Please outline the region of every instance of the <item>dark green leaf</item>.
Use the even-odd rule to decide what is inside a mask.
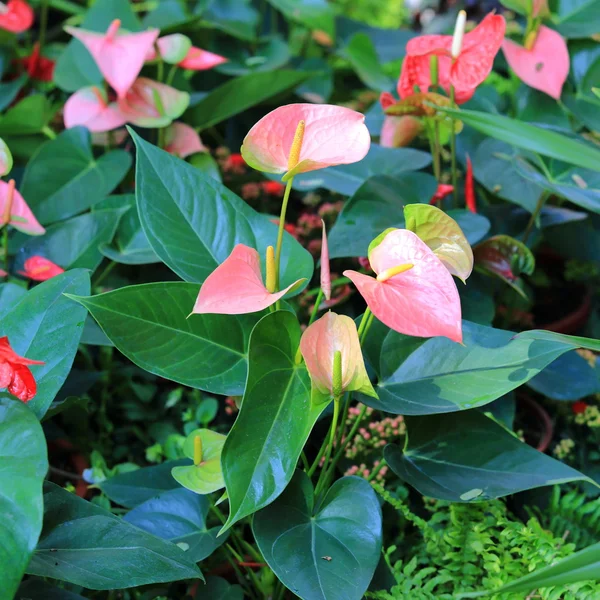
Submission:
[[[158,256],[184,280],[202,283],[214,269],[228,257],[236,244],[241,243],[257,249],[261,257],[265,257],[267,245],[274,245],[277,235],[277,228],[267,215],[259,214],[226,187],[183,161],[155,147],[133,134],[138,149],[136,172],[136,192],[140,219],[149,242]],[[281,260],[282,288],[303,277],[310,281],[314,266],[313,258],[292,236],[285,233]]]
[[[21,192],[42,224],[52,223],[73,216],[86,210],[104,198],[119,184],[131,166],[131,156],[123,150],[113,150],[96,159],[92,153],[90,132],[82,126],[63,131],[56,139],[45,143],[28,164],[24,175]]]
[[[15,135],[22,135],[35,134],[44,130],[52,116],[52,107],[48,99],[44,95],[37,94],[26,97],[0,117],[0,136]]]
[[[42,484],[48,468],[47,453],[45,439],[40,423],[31,410],[23,403],[14,399],[0,398],[0,495],[0,513],[2,517],[0,524],[0,578],[2,589],[2,598],[11,599],[15,593],[38,540],[42,527],[43,508],[42,491]]]
[[[232,585],[224,579],[214,576],[206,576],[206,585],[201,587],[197,592],[196,597],[199,600],[243,600],[245,599],[243,588],[239,585]]]
[[[342,54],[351,64],[362,82],[369,88],[378,91],[389,91],[393,88],[394,84],[391,78],[386,75],[382,68],[374,47],[368,35],[364,33],[356,33],[352,37],[347,45],[343,50]]]
[[[287,70],[280,70],[261,73],[253,73],[231,80],[212,91],[195,106],[186,112],[190,122],[196,127],[203,129],[210,127],[272,97],[293,89],[307,79],[311,74],[306,72]]]
[[[61,588],[53,586],[40,579],[33,578],[29,578],[20,585],[14,600],[86,600],[83,596]]]
[[[239,47],[235,53],[232,53],[230,43],[227,47],[229,61],[217,67],[218,71],[227,75],[238,76],[254,73],[273,71],[282,67],[290,60],[290,54],[288,45],[284,40],[279,37],[275,37],[262,41],[254,48],[252,53],[248,51],[246,45]],[[210,153],[205,155],[210,157]]]
[[[403,450],[391,444],[385,447],[384,456],[390,467],[400,478],[414,487],[422,494],[429,497],[456,502],[480,501],[497,498],[532,488],[580,480],[591,481],[587,477],[568,466],[530,447],[480,411],[473,410],[458,414],[421,417],[407,417],[407,444]]]
[[[251,335],[249,350],[249,373],[239,415],[225,442],[221,461],[230,507],[230,513],[226,527],[268,505],[281,494],[293,476],[298,459],[315,422],[328,403],[314,406],[310,399],[310,380],[305,366],[295,363],[301,332],[296,316],[285,310],[266,315],[256,326]]]
[[[558,0],[557,5],[558,18],[554,20],[554,24],[559,33],[568,39],[575,38],[586,38],[598,33],[598,18],[597,5],[594,0]]]
[[[367,589],[379,561],[382,542],[382,518],[379,503],[371,486],[363,479],[355,477],[345,477],[335,482],[321,502],[316,504],[311,482],[305,472],[297,471],[292,481],[285,491],[274,503],[257,514],[253,522],[253,531],[260,550],[272,570],[291,591],[304,600],[360,600]]]
[[[114,345],[90,315],[88,315],[85,322],[84,327],[80,341],[82,344],[102,346],[114,346]]]
[[[27,292],[26,288],[14,283],[7,282],[7,283],[0,284],[0,319],[11,310],[16,304]]]
[[[288,20],[300,23],[312,30],[320,30],[326,32],[332,39],[335,33],[334,10],[334,6],[326,0],[268,0],[271,5],[282,12]]]
[[[210,500],[206,497],[181,488],[163,492],[159,495],[137,506],[124,517],[125,521],[159,538],[171,541],[184,550],[191,561],[196,562],[202,561],[209,556],[226,540],[227,536],[216,537],[220,527],[207,528],[206,519],[210,505]]]
[[[243,392],[247,371],[247,349],[250,332],[262,315],[258,313],[243,315],[220,315],[216,314],[190,315],[199,290],[197,285],[180,282],[166,282],[124,287],[98,296],[73,298],[87,308],[109,338],[120,351],[137,365],[150,372],[185,385],[224,395],[239,395]]]
[[[44,487],[44,527],[37,548],[27,569],[30,574],[62,580],[94,590],[110,590],[184,579],[202,578],[202,574],[191,559],[177,546],[147,533],[133,526],[109,512],[68,492],[48,481]]]
[[[443,109],[448,113],[453,115],[465,124],[479,131],[496,139],[529,151],[554,158],[584,168],[600,172],[600,150],[586,143],[580,142],[558,133],[500,115],[467,110]]]
[[[24,74],[15,79],[5,83],[0,83],[0,111],[5,110],[14,100],[23,86],[24,86],[28,79],[28,75]]]
[[[64,294],[89,295],[90,283],[87,271],[79,269],[67,272],[42,283],[28,292],[0,322],[0,336],[8,336],[11,346],[19,355],[38,360],[44,361],[44,365],[34,365],[30,367],[37,383],[37,394],[28,404],[39,419],[44,415],[69,373],[76,353],[85,319],[85,310],[68,299]]]
[[[459,411],[487,404],[528,381],[561,355],[578,347],[593,348],[600,347],[600,343],[593,340],[543,332],[526,332],[516,336],[511,332],[478,325],[463,320],[463,346],[442,337],[423,339],[406,336],[389,330],[379,351],[371,353],[370,362],[378,371],[380,382],[376,389],[380,399],[361,397],[364,402],[375,408],[396,414],[413,415],[424,415]]]
[[[180,488],[179,484],[172,478],[171,471],[175,466],[192,464],[187,458],[163,463],[159,465],[147,467],[117,475],[100,483],[99,487],[113,502],[129,508],[137,506],[153,498],[166,491]]]
[[[196,12],[201,14],[203,20],[212,27],[221,30],[230,35],[245,40],[254,40],[256,37],[256,30],[259,19],[259,13],[252,5],[251,0],[206,0],[197,4]]]

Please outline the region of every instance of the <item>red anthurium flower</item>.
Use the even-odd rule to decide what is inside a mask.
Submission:
[[[438,183],[437,189],[430,201],[429,204],[435,204],[439,202],[454,191],[454,187],[451,185]]]
[[[27,259],[24,264],[24,270],[19,272],[20,275],[27,277],[35,281],[45,281],[60,274],[64,273],[64,269],[44,257],[35,255]]]
[[[274,196],[279,197],[283,196],[285,190],[285,186],[281,183],[276,181],[265,181],[260,184],[262,189],[266,194]]]
[[[133,84],[143,66],[146,56],[153,46],[159,34],[158,28],[139,33],[132,33],[120,32],[120,21],[115,19],[104,34],[73,27],[65,27],[66,31],[83,43],[94,59],[103,76],[116,92],[119,98],[123,98]]]
[[[455,90],[455,99],[458,104],[468,101],[472,96],[477,86],[482,83],[491,71],[494,58],[502,43],[506,26],[504,17],[489,13],[477,27],[463,36],[461,48],[453,48],[453,39],[457,40],[459,36],[437,35],[426,35],[411,39],[406,46],[406,56],[403,63],[397,90],[401,99],[413,94],[416,85],[422,93],[428,91],[431,85],[430,70],[430,56],[438,56],[438,83],[448,94],[453,85]]]
[[[40,225],[20,193],[14,188],[14,179],[8,182],[0,181],[0,227],[7,223],[16,229],[28,235],[41,235],[45,233],[45,229]]]
[[[120,127],[128,121],[116,102],[109,102],[104,91],[94,86],[80,89],[72,95],[67,101],[64,108],[64,121],[66,129],[81,125],[86,127],[92,133],[111,131]]]
[[[184,59],[179,62],[178,66],[185,69],[198,71],[211,69],[228,61],[228,59],[224,57],[196,47],[191,47]]]
[[[350,278],[375,316],[391,329],[407,335],[422,337],[445,336],[457,342],[462,342],[461,313],[460,298],[451,274],[434,252],[412,231],[398,229],[390,231],[369,254],[370,264],[376,274],[376,278],[353,271],[345,271],[344,275]]]
[[[203,152],[208,152],[196,130],[189,125],[179,122],[174,122],[167,128],[165,138],[165,150],[170,153],[183,158],[196,153]]]
[[[473,213],[477,213],[476,204],[474,184],[472,163],[470,158],[468,155],[466,156],[467,166],[465,182],[465,199],[466,207]]]
[[[0,3],[0,28],[15,33],[21,33],[29,29],[32,25],[34,21],[34,12],[30,5],[24,0],[9,0],[7,4]]]
[[[237,244],[228,258],[212,272],[202,285],[192,312],[196,314],[241,314],[258,312],[274,304],[292,288],[306,280],[301,279],[279,292],[274,292],[274,281],[270,280],[269,271],[274,272],[269,267],[270,262],[274,263],[273,250],[271,246],[267,253],[267,280],[265,285],[262,278],[259,255],[256,250],[242,244]]]
[[[332,105],[290,104],[273,110],[254,125],[246,136],[241,149],[241,153],[247,163],[255,169],[272,173],[285,173],[284,179],[289,179],[297,174],[336,165],[354,163],[364,158],[370,148],[370,135],[364,123],[364,115],[348,108]]]
[[[24,402],[28,402],[35,396],[37,389],[36,382],[28,366],[31,365],[41,365],[45,362],[27,359],[16,354],[10,345],[7,337],[0,337],[0,389],[8,388],[8,392]]]
[[[26,71],[31,78],[47,82],[52,81],[55,62],[41,55],[38,42],[33,47],[31,54],[27,57],[19,59],[17,62],[23,65]]]
[[[581,401],[577,401],[572,404],[572,412],[575,414],[581,414],[585,413],[586,409],[587,409],[588,405],[586,402],[579,400]]]
[[[547,27],[541,26],[530,49],[519,45],[509,39],[505,39],[502,46],[505,57],[509,65],[523,82],[533,88],[543,92],[556,99],[560,98],[563,86],[569,73],[570,65],[569,53],[565,41],[559,33]]]

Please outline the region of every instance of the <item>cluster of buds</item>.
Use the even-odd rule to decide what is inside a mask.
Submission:
[[[600,427],[600,411],[597,405],[590,405],[582,401],[578,401],[573,404],[572,409],[575,416],[575,423],[593,428]]]
[[[235,414],[239,410],[234,398],[230,396],[226,398],[225,403],[225,413],[230,416]]]
[[[372,470],[368,469],[364,462],[359,465],[354,465],[348,469],[344,474],[346,476],[352,476],[352,475],[368,479],[371,475],[372,472],[376,472],[373,480],[382,484],[388,471],[387,465],[380,468],[379,469],[380,461],[374,461]]]
[[[285,186],[279,182],[275,181],[263,181],[261,182],[249,182],[242,185],[241,190],[241,195],[244,200],[251,200],[259,198],[263,194],[277,198],[281,198],[285,190]],[[230,155],[234,157],[239,155]]]
[[[565,438],[558,443],[553,450],[553,453],[556,458],[563,461],[567,459],[571,456],[573,451],[575,447],[575,442],[569,438]]]
[[[379,421],[372,421],[366,426],[359,429],[355,437],[347,447],[345,454],[346,458],[351,459],[355,459],[359,456],[363,457],[374,451],[380,451],[386,444],[394,442],[404,435],[406,430],[404,421],[402,415],[394,417],[387,417]],[[348,414],[347,425],[351,427],[353,423],[358,417],[360,410],[355,407],[351,407]],[[369,417],[373,414],[373,409],[369,407],[366,411],[366,416]]]

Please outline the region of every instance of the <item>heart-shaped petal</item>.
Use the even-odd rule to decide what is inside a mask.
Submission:
[[[350,278],[356,286],[374,315],[387,326],[403,334],[421,337],[429,337],[443,335],[457,342],[462,342],[461,315],[461,308],[459,295],[451,275],[445,266],[427,245],[413,232],[406,230],[393,230],[370,252],[369,259],[373,270],[379,274],[402,265],[412,265],[412,267],[384,281],[353,271],[345,271],[344,275]]]
[[[110,131],[126,124],[126,118],[116,103],[108,103],[105,92],[96,87],[88,87],[81,89],[69,97],[64,108],[64,121],[66,129],[78,126],[84,126],[92,133]]]
[[[19,231],[29,235],[41,235],[45,233],[45,229],[38,222],[31,210],[18,190],[14,189],[13,194],[12,207],[10,211],[10,219],[9,224]],[[10,183],[4,181],[0,181],[0,220],[5,213],[11,187]]]
[[[265,309],[272,305],[285,295],[290,289],[300,284],[304,279],[299,280],[281,291],[274,293],[269,292],[263,283],[260,265],[260,257],[256,250],[242,244],[238,244],[234,248],[229,257],[210,274],[203,284],[196,301],[192,314],[243,314],[257,312]]]
[[[370,135],[364,123],[364,115],[348,108],[331,105],[291,104],[276,109],[268,114],[255,124],[244,139],[241,152],[246,162],[255,169],[273,173],[287,173],[287,177],[300,173],[340,164],[349,164],[361,160],[368,152],[370,145]],[[288,161],[298,126],[302,120],[305,124],[297,164],[289,170]]]
[[[204,152],[208,152],[208,150],[203,144],[197,131],[187,124],[179,122],[174,122],[167,128],[165,136],[165,150],[170,153],[183,158],[195,153]]]
[[[451,274],[457,276],[464,282],[472,272],[473,266],[473,252],[462,230],[455,220],[436,207],[428,204],[411,204],[404,207],[406,229],[413,232],[430,248],[446,267]]]
[[[183,34],[175,33],[159,38],[156,43],[161,56],[164,61],[169,64],[176,64],[183,60],[186,57],[192,46],[191,40]]]
[[[119,32],[120,22],[115,19],[105,34],[72,27],[65,27],[66,31],[83,43],[94,59],[105,79],[115,90],[119,98],[124,97],[136,79],[159,34],[158,28],[139,33],[129,33]]]
[[[559,33],[545,26],[541,26],[532,49],[528,50],[508,39],[503,40],[502,48],[506,59],[509,65],[523,82],[533,88],[543,92],[556,99],[560,98],[563,86],[569,73],[570,65],[569,55],[566,43]]]

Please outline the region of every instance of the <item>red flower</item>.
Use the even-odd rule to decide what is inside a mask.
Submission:
[[[32,26],[34,19],[34,14],[32,9],[25,0],[9,0],[7,4],[0,6],[0,28],[15,33],[21,33],[27,30]]]
[[[261,183],[262,189],[266,194],[279,197],[283,196],[284,191],[285,187],[282,183],[275,181],[265,181]]]
[[[52,81],[55,62],[41,55],[38,42],[33,47],[31,55],[27,57],[22,58],[17,61],[22,64],[30,77],[42,81],[48,82]]]
[[[237,174],[244,174],[247,165],[241,154],[237,153],[238,154],[231,154],[226,160],[223,166],[223,170],[226,172],[231,172]]]
[[[41,365],[45,362],[27,359],[16,354],[10,345],[7,336],[0,338],[0,389],[7,388],[10,393],[26,403],[35,396],[37,389],[36,382],[27,365]]]
[[[465,199],[466,207],[473,213],[477,213],[474,186],[472,163],[468,154],[466,158],[467,162],[467,168],[465,182]]]
[[[464,103],[470,99],[478,85],[482,83],[491,71],[494,58],[503,41],[506,24],[503,16],[488,14],[475,29],[464,35],[462,46],[457,56],[453,57],[451,52],[453,36],[443,35],[426,35],[411,39],[406,46],[406,56],[403,63],[397,90],[401,100],[413,94],[415,84],[419,87],[420,92],[427,92],[431,86],[430,69],[430,56],[438,56],[438,83],[449,95],[452,85],[455,90],[455,99],[457,103]]]
[[[45,281],[62,273],[64,273],[64,269],[47,259],[41,256],[32,256],[25,261],[24,266],[24,271],[19,271],[20,275],[27,277],[35,281]]]
[[[436,191],[432,197],[429,203],[433,205],[442,200],[448,195],[454,191],[454,187],[452,185],[444,184],[439,183]]]
[[[575,414],[584,414],[588,406],[585,402],[580,400],[572,404],[572,412]]]

